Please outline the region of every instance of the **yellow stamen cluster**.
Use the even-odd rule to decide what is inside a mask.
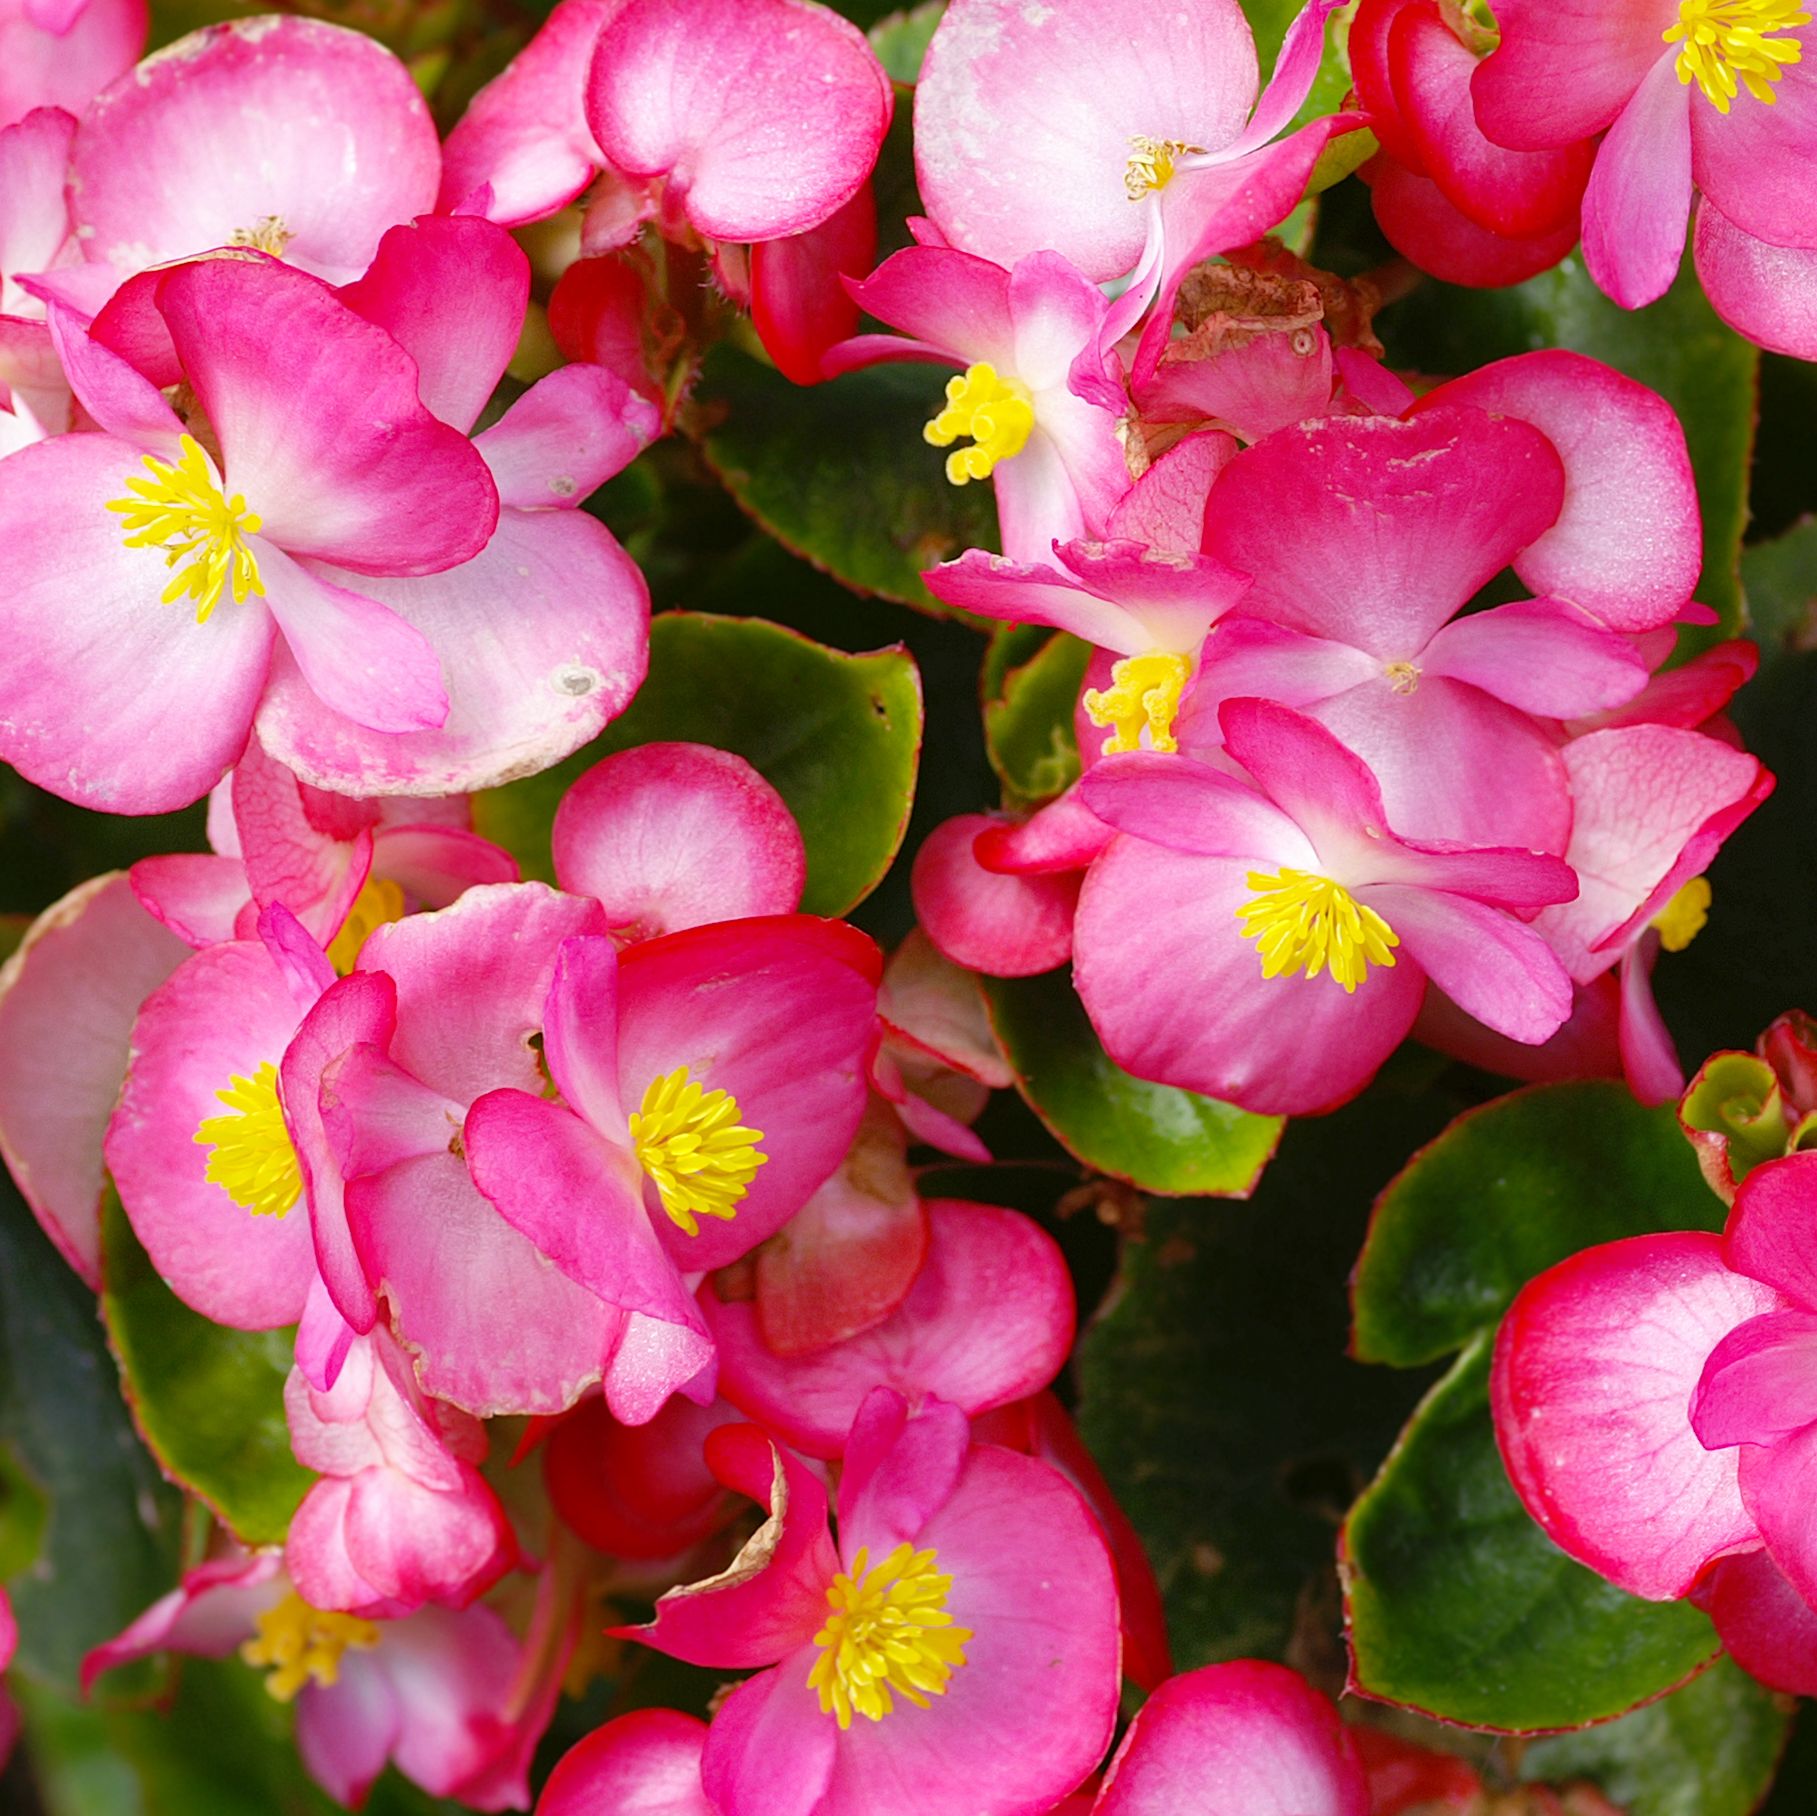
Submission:
[[[402,920],[407,906],[401,887],[391,880],[369,875],[350,908],[341,928],[327,949],[327,955],[338,976],[346,976],[351,972],[366,940],[378,926]]]
[[[1242,925],[1242,938],[1256,940],[1265,978],[1302,973],[1310,980],[1324,970],[1350,995],[1365,981],[1370,964],[1392,969],[1399,940],[1379,913],[1357,902],[1345,888],[1325,877],[1285,866],[1277,873],[1248,872],[1247,884],[1258,893],[1235,914]]]
[[[253,1667],[271,1667],[265,1686],[272,1698],[288,1704],[309,1681],[330,1687],[337,1681],[342,1654],[346,1649],[371,1650],[380,1642],[380,1628],[373,1622],[348,1615],[315,1609],[292,1590],[281,1602],[257,1616],[257,1634],[240,1646],[240,1658]]]
[[[707,1092],[691,1079],[686,1065],[653,1080],[645,1090],[640,1110],[629,1117],[630,1136],[638,1162],[656,1184],[665,1212],[687,1235],[698,1235],[698,1216],[731,1220],[756,1171],[768,1158],[757,1146],[763,1139],[762,1131],[740,1126],[738,1101],[724,1089]]]
[[[997,463],[1021,453],[1034,426],[1034,414],[1029,393],[1015,378],[1001,377],[989,362],[977,362],[947,382],[945,407],[923,427],[924,440],[936,448],[950,448],[959,438],[971,438],[976,445],[950,452],[945,463],[946,477],[955,487],[990,477]]]
[[[269,215],[261,218],[250,228],[235,228],[229,235],[228,244],[235,247],[247,247],[281,258],[288,244],[296,236],[287,227],[281,217]]]
[[[1177,162],[1182,156],[1202,154],[1204,148],[1177,140],[1162,140],[1136,134],[1130,140],[1132,151],[1124,173],[1125,191],[1130,200],[1140,202],[1148,193],[1166,188],[1176,174]]]
[[[818,1694],[822,1712],[834,1714],[841,1729],[849,1729],[854,1711],[875,1722],[892,1712],[895,1693],[924,1709],[932,1696],[944,1694],[953,1671],[966,1663],[963,1649],[973,1632],[954,1626],[944,1606],[953,1578],[937,1572],[934,1549],[915,1550],[905,1541],[872,1569],[865,1548],[858,1551],[851,1574],[840,1573],[825,1593],[832,1613],[813,1641],[821,1650],[807,1681]]]
[[[1107,690],[1088,689],[1082,701],[1086,712],[1094,725],[1114,729],[1101,748],[1104,755],[1141,748],[1141,733],[1146,727],[1153,750],[1171,753],[1179,747],[1172,731],[1184,688],[1192,672],[1192,658],[1170,652],[1151,652],[1118,660],[1112,668],[1112,686]]]
[[[264,1061],[251,1079],[233,1074],[229,1087],[215,1095],[232,1113],[207,1119],[197,1128],[193,1141],[212,1150],[206,1165],[205,1179],[221,1188],[242,1208],[254,1215],[284,1216],[296,1203],[303,1186],[297,1157],[284,1120],[275,1065]]]
[[[1685,950],[1706,925],[1712,898],[1712,889],[1705,876],[1692,877],[1680,887],[1649,923],[1660,932],[1663,949],[1672,952]]]
[[[1769,35],[1812,24],[1812,14],[1801,9],[1800,0],[1681,0],[1677,21],[1662,34],[1666,44],[1680,44],[1676,68],[1681,85],[1696,82],[1719,113],[1726,115],[1743,84],[1758,101],[1771,106],[1784,68],[1802,61],[1801,42]]]
[[[128,548],[160,548],[166,551],[166,566],[178,569],[161,596],[167,604],[186,597],[195,605],[198,624],[206,621],[229,585],[236,603],[264,592],[256,557],[244,539],[260,530],[262,521],[239,494],[226,497],[199,443],[184,434],[176,464],[147,455],[142,458],[150,477],[126,479],[128,495],[108,502],[105,508],[123,516]]]

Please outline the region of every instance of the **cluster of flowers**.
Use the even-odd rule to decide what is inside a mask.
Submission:
[[[296,1710],[308,1769],[351,1804],[386,1765],[477,1808],[516,1807],[562,1686],[593,1674],[604,1598],[655,1595],[655,1619],[614,1633],[699,1665],[752,1672],[703,1723],[652,1712],[601,1729],[558,1768],[541,1807],[814,1816],[939,1812],[1360,1816],[1407,1807],[1427,1779],[1279,1667],[1240,1663],[1173,1678],[1153,1575],[1051,1388],[1073,1342],[1073,1289],[1055,1243],[1019,1212],[917,1195],[909,1144],[988,1159],[970,1124],[1009,1077],[970,974],[1031,975],[1067,962],[1106,1050],[1133,1073],[1266,1112],[1316,1112],[1353,1096],[1406,1034],[1518,1076],[1623,1075],[1652,1102],[1683,1087],[1648,974],[1702,922],[1710,857],[1773,785],[1721,716],[1753,653],[1734,643],[1667,670],[1701,562],[1684,435],[1662,399],[1579,355],[1532,353],[1416,395],[1380,362],[1358,294],[1257,243],[1372,123],[1376,207],[1402,245],[1457,213],[1524,267],[1584,207],[1592,269],[1629,304],[1668,284],[1698,154],[1700,264],[1721,308],[1743,323],[1762,294],[1794,313],[1811,219],[1795,158],[1803,16],[1771,3],[1621,7],[1616,60],[1584,22],[1512,2],[1489,57],[1429,0],[1358,11],[1358,110],[1301,123],[1336,0],[1310,0],[1266,86],[1236,0],[1176,16],[1125,0],[951,0],[916,87],[917,241],[874,271],[873,171],[893,92],[863,34],[811,0],[567,0],[442,144],[404,65],[357,33],[293,16],[211,27],[143,62],[140,0],[5,0],[0,17],[0,758],[84,806],[151,814],[209,797],[209,846],[88,883],[43,916],[0,979],[0,1153],[65,1258],[98,1287],[107,1181],[156,1271],[191,1310],[232,1330],[296,1330],[284,1414],[309,1486],[280,1553],[229,1543],[90,1661],[91,1675],[159,1648],[245,1657]],[[1032,813],[950,821],[916,860],[917,932],[889,958],[844,923],[802,914],[804,843],[781,797],[742,759],[692,744],[644,744],[588,769],[555,816],[551,888],[474,832],[469,795],[570,756],[628,705],[648,660],[647,588],[584,500],[674,422],[714,311],[739,306],[779,368],[804,384],[899,358],[956,368],[925,429],[953,485],[993,481],[1003,538],[927,574],[953,607],[1086,640],[1078,784]],[[1802,1433],[1747,1398],[1817,1307],[1772,1219],[1808,1163],[1788,1159],[1748,1184],[1727,1243],[1671,1253],[1672,1280],[1706,1282],[1696,1428],[1670,1443],[1712,1508],[1696,1552],[1635,1566],[1644,1593],[1681,1594],[1723,1552],[1722,1581],[1817,1600],[1797,1518]],[[568,362],[530,371],[531,263],[512,231],[571,211],[545,324]],[[1758,1479],[1707,1473],[1767,1417],[1786,1438]],[[508,1417],[542,1472],[493,1467],[487,1421]],[[1152,1695],[1097,1784],[1125,1675]],[[1681,197],[1638,184],[1670,131],[1683,146]],[[1271,307],[1231,332],[1239,292]],[[1565,56],[1595,83],[1538,77]]]

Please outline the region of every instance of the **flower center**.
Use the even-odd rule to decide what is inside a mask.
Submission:
[[[1383,918],[1330,879],[1284,866],[1278,873],[1250,872],[1245,880],[1256,895],[1235,913],[1242,926],[1242,938],[1256,940],[1265,979],[1304,972],[1309,980],[1325,970],[1349,995],[1366,979],[1370,964],[1392,969],[1396,962],[1391,949],[1401,943]]]
[[[1681,0],[1677,22],[1663,33],[1664,42],[1680,44],[1676,67],[1681,85],[1695,81],[1720,113],[1726,115],[1742,83],[1760,102],[1773,105],[1783,68],[1802,61],[1802,46],[1797,39],[1777,39],[1768,35],[1811,24],[1812,14],[1801,9],[1799,0]]]
[[[378,926],[397,921],[404,917],[406,904],[402,888],[390,879],[369,875],[350,908],[341,928],[327,949],[327,955],[337,975],[346,976],[351,972],[365,941]]]
[[[228,244],[235,247],[247,247],[281,258],[287,246],[295,236],[287,227],[281,217],[269,215],[261,218],[250,228],[234,228],[230,234]]]
[[[230,583],[235,602],[243,602],[249,594],[264,595],[256,558],[244,539],[260,530],[261,518],[247,509],[243,495],[225,496],[199,444],[188,434],[181,437],[179,460],[173,465],[148,454],[142,458],[150,477],[127,478],[128,495],[108,502],[106,508],[123,516],[127,548],[161,548],[167,551],[167,566],[179,569],[161,595],[166,604],[185,596],[195,603],[197,623],[205,623]]]
[[[265,1688],[278,1702],[290,1702],[310,1680],[329,1687],[337,1681],[341,1657],[346,1648],[369,1651],[380,1642],[380,1627],[369,1620],[313,1608],[294,1591],[257,1617],[257,1634],[239,1647],[242,1661],[256,1667],[271,1667]]]
[[[1170,652],[1151,652],[1118,660],[1112,668],[1112,686],[1106,690],[1089,690],[1082,701],[1088,716],[1095,725],[1114,729],[1101,748],[1105,755],[1140,749],[1142,729],[1148,729],[1153,750],[1173,753],[1178,747],[1172,730],[1185,685],[1192,673],[1192,658]]]
[[[697,1235],[699,1215],[730,1221],[756,1172],[769,1159],[757,1146],[763,1139],[762,1131],[740,1126],[737,1100],[724,1089],[707,1092],[690,1079],[687,1065],[649,1083],[639,1110],[629,1118],[630,1135],[638,1162],[656,1184],[665,1212],[687,1235]]]
[[[1417,691],[1423,671],[1413,663],[1406,661],[1397,661],[1386,665],[1384,672],[1393,693],[1399,696],[1408,696]]]
[[[1140,202],[1148,194],[1165,188],[1175,176],[1178,158],[1189,155],[1203,155],[1204,148],[1177,140],[1162,140],[1136,134],[1129,140],[1132,150],[1124,175],[1126,193],[1131,201]]]
[[[953,1579],[937,1571],[935,1549],[916,1551],[906,1541],[868,1571],[868,1550],[859,1549],[852,1573],[838,1575],[825,1593],[832,1612],[813,1642],[822,1650],[806,1681],[818,1694],[822,1712],[835,1714],[841,1730],[849,1729],[854,1711],[875,1722],[892,1712],[894,1693],[925,1709],[931,1696],[944,1694],[953,1671],[966,1663],[963,1648],[974,1634],[955,1625],[944,1607]]]
[[[950,452],[945,463],[946,478],[955,486],[990,477],[996,464],[1021,452],[1035,424],[1030,393],[1016,379],[1000,377],[990,362],[977,362],[947,382],[945,407],[924,426],[923,437],[931,446],[946,448],[962,437],[970,437],[976,445]]]
[[[285,1216],[301,1195],[302,1181],[298,1160],[285,1124],[274,1063],[264,1061],[251,1079],[233,1074],[228,1088],[215,1094],[232,1113],[203,1120],[193,1138],[195,1143],[212,1149],[205,1170],[206,1180],[221,1187],[238,1206],[254,1215]]]
[[[1704,876],[1696,876],[1684,883],[1652,919],[1650,925],[1660,931],[1662,948],[1671,952],[1683,951],[1705,927],[1712,898],[1712,888]]]

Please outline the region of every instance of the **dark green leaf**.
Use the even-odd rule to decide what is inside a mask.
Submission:
[[[1725,1208],[1709,1189],[1670,1106],[1643,1109],[1619,1082],[1596,1081],[1529,1087],[1467,1113],[1409,1162],[1381,1196],[1354,1280],[1355,1348],[1360,1358],[1405,1367],[1437,1360],[1495,1322],[1528,1278],[1588,1246],[1648,1231],[1720,1227]]]
[[[742,755],[777,788],[801,827],[808,859],[805,912],[842,915],[874,888],[901,844],[914,794],[922,727],[920,684],[914,661],[901,646],[850,656],[763,620],[720,618],[680,612],[661,615],[652,625],[650,675],[629,709],[590,745],[551,770],[475,798],[477,829],[514,853],[527,876],[552,879],[548,831],[561,796],[577,776],[607,755],[652,741],[677,740],[705,743]]]
[[[1764,655],[1768,660],[1791,647],[1808,648],[1817,637],[1817,519],[1806,518],[1774,540],[1748,547],[1741,556],[1741,573],[1750,624]]]
[[[1065,1148],[1086,1165],[1151,1191],[1169,1195],[1245,1196],[1251,1191],[1279,1140],[1282,1118],[1253,1115],[1199,1094],[1136,1079],[1109,1060],[1092,1029],[1064,968],[1035,978],[984,981],[993,1026],[1025,1099]]]
[[[1510,1486],[1496,1446],[1488,1399],[1492,1336],[1485,1331],[1425,1400],[1378,1476],[1353,1509],[1345,1529],[1346,1587],[1355,1684],[1367,1694],[1467,1725],[1514,1732],[1574,1728],[1622,1714],[1682,1682],[1711,1658],[1718,1646],[1708,1619],[1687,1603],[1650,1603],[1634,1598],[1565,1556],[1530,1518]]]
[[[1074,728],[1074,709],[1092,652],[1091,646],[1063,632],[1051,636],[1032,658],[1003,674],[1000,695],[988,700],[984,712],[986,740],[992,764],[1012,801],[1030,806],[1058,796],[1080,776],[1080,756]]]
[[[314,1478],[292,1456],[282,1396],[291,1361],[293,1332],[245,1332],[215,1324],[182,1303],[157,1274],[111,1192],[103,1213],[103,1314],[138,1428],[168,1475],[197,1496],[247,1545],[282,1543],[293,1514]]]
[[[868,34],[872,47],[893,83],[910,88],[917,82],[927,47],[946,10],[946,0],[923,0],[922,4],[889,14],[872,26]]]

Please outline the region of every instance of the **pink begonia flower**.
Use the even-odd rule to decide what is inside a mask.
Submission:
[[[436,130],[420,91],[399,58],[365,34],[309,17],[262,16],[210,25],[167,46],[97,97],[82,115],[71,154],[71,199],[76,235],[86,264],[50,275],[49,290],[91,316],[122,281],[150,267],[229,246],[256,247],[333,283],[346,283],[366,271],[387,228],[434,208],[441,163]]]
[[[1817,1695],[1817,1612],[1803,1599],[1766,1549],[1721,1557],[1706,1570],[1688,1597],[1710,1617],[1724,1646],[1736,1663],[1767,1686],[1795,1696]]]
[[[1704,200],[1694,216],[1693,251],[1699,279],[1716,313],[1736,331],[1766,349],[1803,360],[1817,360],[1817,248],[1775,245],[1745,232]]]
[[[464,1608],[497,1582],[517,1561],[515,1538],[496,1495],[474,1467],[487,1457],[487,1435],[476,1419],[426,1399],[394,1339],[381,1327],[353,1341],[332,1389],[320,1391],[293,1367],[284,1394],[292,1450],[301,1464],[320,1473],[292,1519],[284,1549],[285,1566],[302,1598],[316,1608],[390,1619],[430,1603]]]
[[[867,182],[854,197],[825,221],[807,232],[755,244],[749,251],[749,305],[758,337],[780,370],[797,384],[813,384],[825,377],[822,360],[831,349],[857,331],[860,313],[843,280],[865,277],[875,262],[877,235],[876,207],[871,184]]]
[[[257,724],[268,747],[312,784],[343,793],[467,793],[546,768],[590,740],[629,703],[647,667],[648,592],[640,571],[602,523],[577,507],[656,438],[656,410],[600,366],[575,364],[545,376],[472,441],[501,500],[495,532],[474,557],[436,574],[370,578],[323,564],[324,576],[378,601],[434,649],[449,702],[445,720],[433,728],[401,730],[372,727],[317,685],[296,649],[277,649]],[[369,274],[339,293],[349,307],[390,334],[416,364],[422,403],[449,429],[467,433],[505,370],[523,328],[528,262],[504,231],[478,219],[429,217],[386,233]]]
[[[550,834],[555,877],[562,890],[599,900],[614,938],[624,944],[714,922],[793,912],[799,906],[806,876],[805,846],[794,818],[776,790],[743,758],[705,744],[657,742],[609,756],[576,778],[557,807]]]
[[[981,1809],[1040,1812],[1078,1783],[1102,1755],[1113,1727],[1118,1683],[1116,1594],[1103,1540],[1075,1490],[1043,1463],[970,1438],[962,1413],[935,1403],[912,1421],[900,1396],[879,1388],[866,1401],[847,1444],[838,1495],[838,1545],[827,1529],[827,1494],[817,1477],[753,1426],[723,1428],[709,1439],[709,1459],[720,1478],[769,1509],[769,1521],[727,1573],[662,1597],[652,1623],[629,1634],[690,1663],[761,1669],[718,1708],[702,1758],[704,1789],[721,1816],[895,1816],[906,1784],[927,1816],[960,1816]]]
[[[1084,1005],[1113,1060],[1138,1076],[1216,1096],[1257,1112],[1299,1114],[1331,1108],[1357,1093],[1413,1024],[1428,976],[1478,1019],[1515,1039],[1536,1044],[1554,1033],[1571,1010],[1570,980],[1543,940],[1516,916],[1575,896],[1578,882],[1562,860],[1533,851],[1417,842],[1396,835],[1371,770],[1313,719],[1268,701],[1229,700],[1220,715],[1225,750],[1249,781],[1183,756],[1135,753],[1102,760],[1081,785],[1090,809],[1121,834],[1091,866],[1079,904],[1074,977]]]
[[[295,1703],[297,1747],[309,1775],[342,1805],[357,1809],[388,1762],[422,1790],[486,1811],[529,1808],[528,1767],[549,1711],[541,1700],[519,1713],[512,1705],[520,1671],[519,1646],[501,1617],[483,1605],[458,1612],[429,1607],[401,1620],[380,1622],[310,1608],[298,1594],[275,1554],[223,1556],[186,1572],[181,1583],[115,1638],[90,1652],[82,1665],[85,1689],[105,1671],[164,1650],[219,1659],[236,1653],[251,1666],[269,1671],[265,1687],[279,1701]]]
[[[1176,728],[1182,749],[1202,755],[1217,749],[1219,707],[1235,696],[1268,697],[1309,712],[1359,755],[1378,776],[1391,823],[1413,837],[1563,850],[1571,809],[1554,737],[1533,715],[1560,718],[1621,703],[1644,687],[1648,670],[1630,643],[1568,598],[1555,596],[1459,615],[1481,586],[1559,523],[1566,494],[1563,464],[1550,441],[1530,424],[1463,405],[1423,409],[1410,420],[1340,418],[1284,430],[1236,456],[1211,494],[1209,549],[1229,566],[1254,576],[1250,589],[1210,640]]]
[[[564,1754],[545,1785],[537,1806],[537,1816],[670,1816],[718,1816],[701,1785],[701,1758],[708,1732],[705,1722],[669,1709],[649,1708],[623,1715],[594,1731]]]
[[[1131,485],[1113,411],[1077,395],[1071,384],[1072,363],[1100,334],[1108,305],[1101,291],[1076,267],[1054,251],[1032,251],[1009,268],[968,252],[922,244],[900,251],[850,291],[865,311],[908,336],[861,335],[829,351],[823,364],[830,374],[896,358],[960,367],[942,397],[931,392],[925,440],[945,450],[945,475],[955,486],[990,477],[995,489],[1004,555],[1015,561],[1045,562],[1055,542],[1104,534],[1109,513]]]
[[[1817,135],[1817,68],[1803,56],[1810,20],[1794,0],[1745,0],[1719,7],[1706,0],[1621,0],[1609,5],[1554,4],[1554,0],[1507,0],[1496,10],[1502,42],[1471,77],[1477,119],[1491,140],[1511,148],[1536,152],[1604,133],[1583,203],[1584,256],[1593,280],[1620,305],[1632,309],[1652,302],[1669,288],[1682,258],[1694,189],[1738,231],[1773,246],[1817,246],[1817,181],[1812,174]]]
[[[1179,279],[1196,263],[1266,234],[1297,205],[1324,144],[1347,123],[1324,118],[1280,139],[1312,89],[1334,0],[1310,0],[1287,31],[1268,89],[1258,98],[1258,66],[1251,28],[1235,0],[1214,0],[1186,12],[1159,11],[1136,0],[1082,0],[1068,6],[1029,6],[1021,0],[953,0],[929,46],[914,104],[917,174],[928,212],[948,245],[1006,265],[1044,249],[1073,262],[1094,284],[1132,275],[1081,367],[1081,380],[1101,402],[1114,404],[1114,374],[1096,357],[1149,313],[1134,375],[1144,381],[1165,346]]]
[[[11,125],[39,107],[54,107],[78,114],[94,95],[131,69],[144,47],[148,31],[147,0],[0,0],[0,129]]]
[[[1243,1816],[1370,1816],[1369,1787],[1353,1741],[1333,1705],[1293,1671],[1275,1663],[1241,1660],[1193,1671],[1165,1682],[1143,1705],[1106,1770],[1103,1786],[1092,1808],[1093,1816],[1172,1816],[1190,1809],[1241,1812]]]
[[[701,1299],[720,1352],[720,1390],[736,1407],[806,1456],[839,1459],[858,1411],[872,1389],[884,1385],[901,1394],[913,1411],[930,1398],[956,1406],[969,1417],[1023,1398],[1047,1386],[1063,1366],[1072,1344],[1075,1312],[1071,1282],[1058,1247],[1039,1225],[1015,1210],[951,1200],[928,1202],[930,1237],[924,1263],[907,1296],[887,1319],[847,1341],[801,1356],[781,1357],[767,1349],[750,1305],[721,1302],[709,1284]]]
[[[51,325],[74,390],[101,430],[58,436],[0,460],[0,621],[15,653],[0,693],[0,753],[50,791],[107,810],[146,813],[183,806],[207,791],[242,750],[278,645],[289,653],[316,695],[370,728],[394,733],[443,725],[450,709],[433,646],[388,606],[328,579],[319,562],[364,586],[369,575],[434,572],[466,561],[486,545],[498,516],[498,493],[483,457],[418,401],[416,365],[399,341],[352,311],[315,278],[257,255],[182,265],[156,276],[148,298],[179,357],[199,414],[186,423],[135,367],[54,311]],[[200,428],[221,454],[215,459],[190,430]]]
[[[0,1156],[46,1234],[87,1285],[100,1286],[100,1211],[105,1185],[103,1139],[126,1073],[133,1025],[141,1006],[188,955],[185,945],[142,909],[125,874],[114,872],[80,885],[41,914],[0,970]]]
[[[650,1417],[672,1391],[710,1386],[714,1343],[683,1277],[737,1260],[785,1223],[836,1167],[855,1130],[864,1104],[864,1061],[873,1035],[879,958],[868,939],[842,923],[781,916],[694,928],[618,952],[607,937],[570,938],[561,948],[543,1017],[544,1059],[562,1102],[517,1087],[489,1091],[468,1109],[462,1136],[473,1181],[510,1224],[569,1281],[611,1307],[656,1350],[634,1376],[622,1369],[606,1378],[608,1405],[628,1423]]]
[[[76,125],[72,116],[57,108],[39,108],[0,130],[0,456],[72,427],[72,397],[50,334],[43,303],[18,281],[21,274],[33,273],[74,254],[65,187],[69,145]]]

